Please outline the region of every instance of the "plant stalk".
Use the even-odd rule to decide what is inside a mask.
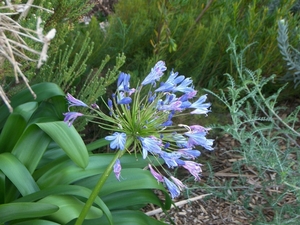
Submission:
[[[121,157],[126,151],[124,150],[119,150],[110,163],[107,168],[102,175],[93,190],[85,204],[79,216],[76,221],[75,225],[81,225],[84,221],[86,217],[87,214],[99,193],[106,181],[108,177],[111,173],[113,169],[113,167],[117,159]]]

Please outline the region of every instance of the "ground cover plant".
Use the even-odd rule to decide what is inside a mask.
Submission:
[[[241,178],[236,185],[247,187],[246,190],[235,188],[233,184],[229,181],[226,191],[230,190],[230,195],[219,192],[224,199],[231,198],[235,202],[242,194],[243,208],[251,215],[255,215],[258,217],[252,220],[253,224],[296,224],[298,219],[299,211],[299,158],[298,160],[300,135],[299,124],[299,112],[300,108],[298,104],[293,104],[294,108],[288,108],[278,103],[278,98],[285,87],[281,87],[277,92],[268,96],[263,93],[264,86],[273,81],[275,75],[271,76],[267,78],[262,76],[262,70],[252,71],[246,67],[244,58],[245,51],[250,51],[252,45],[238,53],[235,39],[230,38],[231,44],[228,49],[240,78],[238,85],[230,74],[225,74],[228,78],[228,86],[217,95],[209,90],[205,90],[215,96],[225,104],[230,113],[231,124],[216,126],[238,143],[232,150],[235,154],[243,156],[232,165],[233,172],[240,174],[244,174],[244,168],[251,168],[250,171],[255,174],[257,179],[253,179],[241,176]],[[252,196],[257,194],[255,189],[259,189],[259,198],[263,199],[260,206],[256,208],[251,207],[251,202]],[[270,207],[271,216],[263,212],[264,208]],[[219,186],[212,178],[212,185]]]

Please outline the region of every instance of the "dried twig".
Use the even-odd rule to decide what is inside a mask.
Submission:
[[[184,200],[177,202],[173,205],[172,205],[171,209],[175,207],[175,206],[178,207],[194,201],[196,201],[210,195],[212,195],[211,192],[210,194],[206,194],[198,196]],[[155,215],[159,213],[161,213],[164,211],[160,208],[153,210],[146,213],[146,215],[151,216]]]
[[[54,38],[56,30],[54,29],[50,30],[46,35],[43,35],[43,30],[40,26],[41,22],[41,18],[38,18],[36,31],[32,30],[26,28],[21,26],[18,22],[9,17],[12,15],[20,14],[19,20],[26,16],[30,7],[34,7],[41,8],[40,6],[32,6],[33,0],[29,0],[26,4],[22,4],[12,5],[10,1],[6,0],[6,6],[1,6],[0,10],[10,9],[13,12],[5,12],[7,11],[0,12],[0,66],[2,66],[5,58],[12,65],[15,77],[16,83],[20,82],[18,76],[20,76],[30,91],[34,98],[36,98],[35,94],[31,88],[28,80],[21,70],[21,65],[19,61],[17,61],[16,56],[26,61],[38,61],[38,69],[47,58],[47,52],[50,40]],[[40,52],[34,49],[27,45],[26,41],[23,39],[24,37],[43,44],[42,51]],[[0,96],[4,102],[7,106],[10,112],[13,110],[5,93],[1,86],[0,92]],[[31,58],[25,53],[27,51],[39,56],[39,60]],[[46,11],[51,12],[50,9]]]

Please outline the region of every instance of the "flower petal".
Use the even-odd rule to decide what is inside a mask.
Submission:
[[[111,141],[110,144],[110,148],[113,149],[117,149],[115,148],[122,150],[126,149],[125,148],[126,138],[126,134],[124,133],[115,132],[115,133],[109,136],[106,136],[105,139],[109,141]]]

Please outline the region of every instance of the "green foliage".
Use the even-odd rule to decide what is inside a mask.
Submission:
[[[108,55],[104,58],[96,71],[88,70],[86,63],[92,53],[93,48],[93,44],[87,34],[82,40],[80,49],[74,49],[74,47],[80,37],[79,32],[74,38],[71,46],[66,45],[63,49],[61,49],[57,55],[42,67],[38,73],[37,81],[49,82],[51,81],[57,83],[66,92],[71,92],[71,89],[77,86],[82,91],[82,96],[86,102],[93,102],[97,100],[98,97],[105,93],[105,88],[115,80],[119,72],[118,69],[125,63],[125,55],[120,55],[116,57],[116,65],[113,69],[108,71],[105,77],[102,74],[105,66],[110,59]],[[88,91],[85,86],[85,85],[89,86]]]
[[[83,41],[81,50],[71,59],[76,38],[71,47],[66,46],[66,49],[59,52],[58,59],[54,59],[44,65],[39,72],[39,80],[51,82],[51,81],[61,86],[65,92],[69,92],[79,97],[88,104],[92,104],[97,102],[99,97],[106,93],[106,88],[115,81],[119,73],[119,69],[125,62],[125,57],[123,54],[116,57],[116,65],[111,69],[106,69],[106,73],[104,77],[103,72],[106,65],[111,59],[108,55],[104,58],[96,71],[87,69],[87,65],[85,63],[88,59],[90,54],[92,54],[92,49],[90,40],[87,36]],[[80,131],[82,131],[87,123],[87,120],[82,120],[76,124],[76,128]],[[87,109],[82,111],[87,112]]]
[[[0,144],[0,224],[72,224],[76,220],[100,177],[104,174],[115,154],[102,154],[94,155],[90,152],[108,143],[101,140],[86,146],[78,133],[73,126],[68,127],[66,123],[60,121],[63,117],[62,113],[68,110],[64,94],[58,86],[52,83],[42,83],[31,86],[39,96],[34,102],[29,91],[25,90],[12,97],[12,106],[16,109],[10,115],[5,105],[0,108],[1,125]],[[96,224],[127,224],[123,222],[119,222],[118,215],[122,215],[124,221],[131,221],[131,224],[162,224],[137,210],[149,203],[155,204],[164,209],[170,208],[171,200],[163,186],[158,184],[149,171],[141,169],[147,164],[142,158],[131,155],[124,155],[121,160],[123,166],[122,175],[123,179],[119,182],[114,175],[109,176],[101,192],[96,197],[93,205],[88,212],[84,224],[88,224],[92,221]],[[160,189],[165,195],[165,203],[161,202],[151,189]]]
[[[46,30],[53,28],[57,28],[57,32],[55,40],[53,40],[53,45],[50,51],[50,55],[54,54],[59,50],[61,45],[64,44],[64,38],[69,32],[73,30],[74,26],[78,23],[80,17],[89,11],[92,7],[89,0],[80,0],[82,1],[74,0],[54,0],[48,1],[42,0],[38,0],[34,2],[37,5],[42,6],[46,8],[50,8],[55,12],[52,14],[46,14],[40,11],[42,17],[45,22],[44,26]],[[29,17],[31,16],[29,13]]]
[[[265,2],[248,0],[244,1],[235,0],[230,2],[224,0],[216,1],[200,0],[196,1],[184,0],[174,0],[170,1],[160,0],[151,1],[133,0],[129,1],[119,1],[115,6],[115,13],[108,18],[108,26],[101,33],[99,48],[96,53],[98,57],[93,57],[93,65],[106,54],[113,56],[117,55],[121,50],[127,56],[127,62],[124,71],[130,71],[131,75],[141,78],[137,71],[147,72],[153,63],[161,59],[165,60],[168,65],[172,65],[175,70],[180,70],[184,74],[188,74],[196,81],[198,86],[211,88],[220,87],[226,82],[220,74],[228,72],[236,79],[238,76],[231,64],[226,51],[228,44],[227,34],[238,37],[236,41],[239,46],[245,46],[255,42],[251,52],[247,52],[244,57],[250,66],[254,68],[262,68],[266,74],[272,74],[276,72],[280,77],[286,70],[281,64],[281,57],[277,45],[277,21],[282,18],[286,18],[292,27],[297,24],[297,15],[291,15],[290,10],[294,3],[286,0],[267,5]]]
[[[219,128],[224,132],[232,136],[240,145],[234,152],[242,155],[244,159],[235,163],[234,168],[239,171],[243,165],[249,166],[258,173],[259,178],[254,182],[262,185],[261,193],[266,196],[267,206],[271,205],[275,213],[274,221],[268,223],[261,210],[263,209],[256,208],[257,218],[257,223],[264,221],[264,224],[290,224],[290,220],[285,220],[282,214],[288,214],[291,218],[296,218],[299,212],[294,205],[299,205],[299,180],[296,178],[300,175],[298,154],[300,133],[299,126],[299,117],[300,107],[298,106],[288,114],[285,107],[278,106],[277,102],[280,95],[285,86],[278,89],[276,93],[266,96],[262,91],[265,85],[273,81],[275,77],[274,75],[267,78],[262,76],[262,70],[251,71],[245,67],[244,53],[254,46],[249,46],[238,53],[236,42],[230,39],[230,46],[228,50],[231,54],[231,58],[239,76],[239,83],[230,74],[225,74],[228,79],[228,85],[226,90],[220,90],[220,94],[216,95],[213,91],[206,90],[217,98],[226,106],[230,113],[232,123],[225,125],[218,125],[214,128]],[[277,203],[290,194],[294,197],[295,201],[294,203],[282,205]],[[280,192],[268,197],[267,190],[269,186],[280,187]],[[250,190],[254,190],[255,186],[248,188],[247,195],[251,196]],[[286,117],[280,117],[282,113],[287,113]],[[266,179],[271,173],[272,179]],[[245,186],[245,182],[241,179],[241,183]],[[291,222],[297,224],[296,219]]]
[[[111,69],[109,68],[112,64],[109,56],[107,55],[100,59],[96,69],[90,63],[95,56],[94,43],[91,39],[95,36],[90,36],[89,33],[83,34],[79,32],[70,32],[67,39],[70,38],[71,45],[62,45],[60,50],[47,61],[39,71],[32,70],[31,77],[35,77],[32,81],[36,83],[43,82],[54,82],[64,90],[64,92],[69,92],[79,97],[88,104],[96,103],[99,97],[105,94],[107,87],[114,82],[119,74],[119,69],[125,62],[125,58],[124,54],[117,54],[115,64]],[[83,130],[87,122],[86,120],[76,124],[78,130]]]

